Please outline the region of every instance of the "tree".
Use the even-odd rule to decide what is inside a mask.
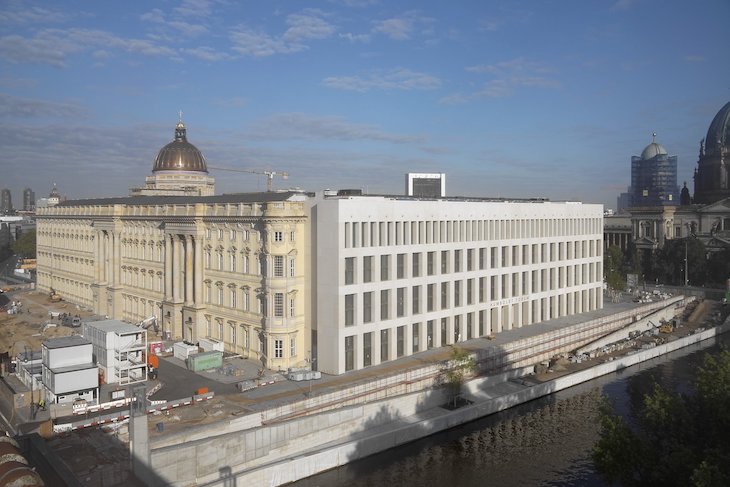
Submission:
[[[623,268],[624,257],[623,252],[620,247],[615,245],[609,247],[606,252],[604,258],[604,274],[608,287],[615,290],[623,290],[626,286],[626,277]]]
[[[730,247],[718,252],[714,252],[709,256],[707,265],[708,273],[707,275],[709,283],[724,285],[728,278],[730,280]]]
[[[447,366],[445,373],[445,381],[450,393],[451,398],[449,402],[456,409],[461,389],[467,375],[472,373],[476,368],[476,363],[474,359],[468,351],[457,347],[452,347],[451,358]]]
[[[694,392],[688,396],[654,385],[652,392],[646,395],[638,408],[631,406],[630,423],[616,413],[605,398],[600,413],[601,433],[592,453],[596,468],[610,484],[617,482],[624,486],[692,485],[705,487],[730,485],[730,400],[730,351],[722,350],[718,356],[707,355],[697,373]]]
[[[36,258],[36,234],[35,230],[31,230],[22,233],[20,237],[12,244],[12,248],[15,253],[26,258]]]

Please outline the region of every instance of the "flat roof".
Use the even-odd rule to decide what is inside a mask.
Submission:
[[[127,333],[137,333],[145,330],[137,326],[118,320],[100,320],[102,321],[85,322],[84,325],[98,330],[120,334]]]
[[[91,342],[82,336],[80,335],[71,335],[73,336],[55,338],[49,339],[43,342],[43,346],[49,349],[54,349],[70,347],[84,345],[91,345]]]
[[[308,194],[302,191],[272,191],[270,192],[244,193],[236,193],[206,196],[135,196],[68,200],[60,203],[55,207],[102,205],[174,205],[186,205],[200,203],[245,203],[285,201],[296,195]]]

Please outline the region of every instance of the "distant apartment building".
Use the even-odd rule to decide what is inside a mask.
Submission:
[[[428,202],[415,197],[323,196],[310,200],[312,273],[309,280],[312,287],[311,325],[316,341],[319,371],[335,374],[363,368],[426,350],[602,307],[602,276],[603,206],[523,200],[441,199]]]
[[[33,211],[35,208],[35,195],[34,191],[29,188],[25,188],[23,192],[23,211]]]
[[[0,191],[0,213],[5,214],[13,213],[12,197],[10,189],[5,188]]]

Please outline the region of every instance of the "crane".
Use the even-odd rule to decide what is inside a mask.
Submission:
[[[270,192],[272,191],[272,187],[273,181],[274,176],[279,176],[286,181],[288,178],[288,173],[286,172],[270,170],[258,171],[260,170],[242,169],[227,168],[219,167],[215,167],[209,166],[209,169],[213,169],[218,170],[234,172],[249,173],[263,175],[267,177],[267,191]]]

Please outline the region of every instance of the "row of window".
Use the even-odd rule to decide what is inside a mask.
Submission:
[[[214,269],[212,265],[212,252],[206,251],[204,254],[204,265],[206,269],[217,270],[233,272],[238,272],[240,261],[240,272],[244,274],[267,275],[266,268],[266,258],[262,255],[257,256],[256,261],[257,261],[252,273],[250,256],[244,255],[239,259],[235,252],[229,252],[226,259],[222,251],[216,251],[216,267]],[[296,277],[296,271],[295,258],[281,255],[271,255],[272,277],[286,277],[285,268],[288,259],[288,277]]]
[[[225,230],[221,228],[217,228],[216,233],[217,240],[221,241],[227,237],[229,242],[233,243],[238,241],[238,237],[241,236],[241,241],[246,242],[250,240],[252,233],[255,241],[262,241],[262,233],[256,230],[252,231],[245,229],[242,230],[230,229]],[[285,231],[276,230],[271,232],[272,242],[285,242]],[[211,239],[213,234],[212,229],[206,227],[205,236],[206,239]],[[288,234],[290,242],[295,242],[296,233],[292,231]]]
[[[240,292],[241,299],[239,303],[239,290],[233,285],[229,285],[227,294],[228,298],[226,302],[226,293],[223,285],[219,284],[214,287],[210,282],[205,282],[205,303],[212,304],[252,312],[251,305],[250,291],[245,289]],[[286,316],[294,317],[296,313],[296,299],[294,294],[287,300],[284,293],[276,292],[272,295],[273,300],[272,303],[271,316],[278,318],[282,318]],[[267,316],[267,305],[265,296],[256,296],[257,309],[256,312],[263,316]],[[213,299],[215,290],[215,302]]]
[[[344,326],[352,326],[356,325],[356,309],[361,308],[361,323],[370,323],[376,319],[385,320],[440,310],[444,310],[502,299],[529,295],[535,293],[563,289],[601,281],[601,263],[591,263],[489,276],[406,287],[364,292],[360,294],[345,294],[344,299]],[[391,300],[395,290],[395,303]],[[373,310],[379,310],[377,318]]]
[[[247,351],[253,350],[251,342],[255,343],[257,353],[266,353],[266,338],[262,333],[249,325],[239,324],[229,321],[224,326],[224,320],[219,318],[212,319],[210,316],[206,316],[206,333],[208,337],[215,338],[230,345],[230,349],[235,352],[240,350]],[[273,349],[273,357],[278,359],[287,358],[295,358],[297,355],[297,341],[295,336],[275,336],[271,337]],[[288,345],[288,355],[285,355],[285,345]],[[215,326],[212,324],[215,320]]]
[[[544,219],[514,220],[469,220],[421,221],[344,222],[345,248],[429,244],[476,241],[501,240],[515,238],[538,238],[596,234],[602,232],[602,218],[548,218]]]
[[[386,281],[394,278],[399,279],[420,277],[426,275],[447,274],[480,270],[525,265],[532,265],[598,256],[603,252],[600,240],[577,241],[463,249],[380,255],[380,256],[345,257],[344,266],[344,284],[349,285],[357,282],[366,283],[376,281]],[[380,271],[376,277],[375,270]]]

